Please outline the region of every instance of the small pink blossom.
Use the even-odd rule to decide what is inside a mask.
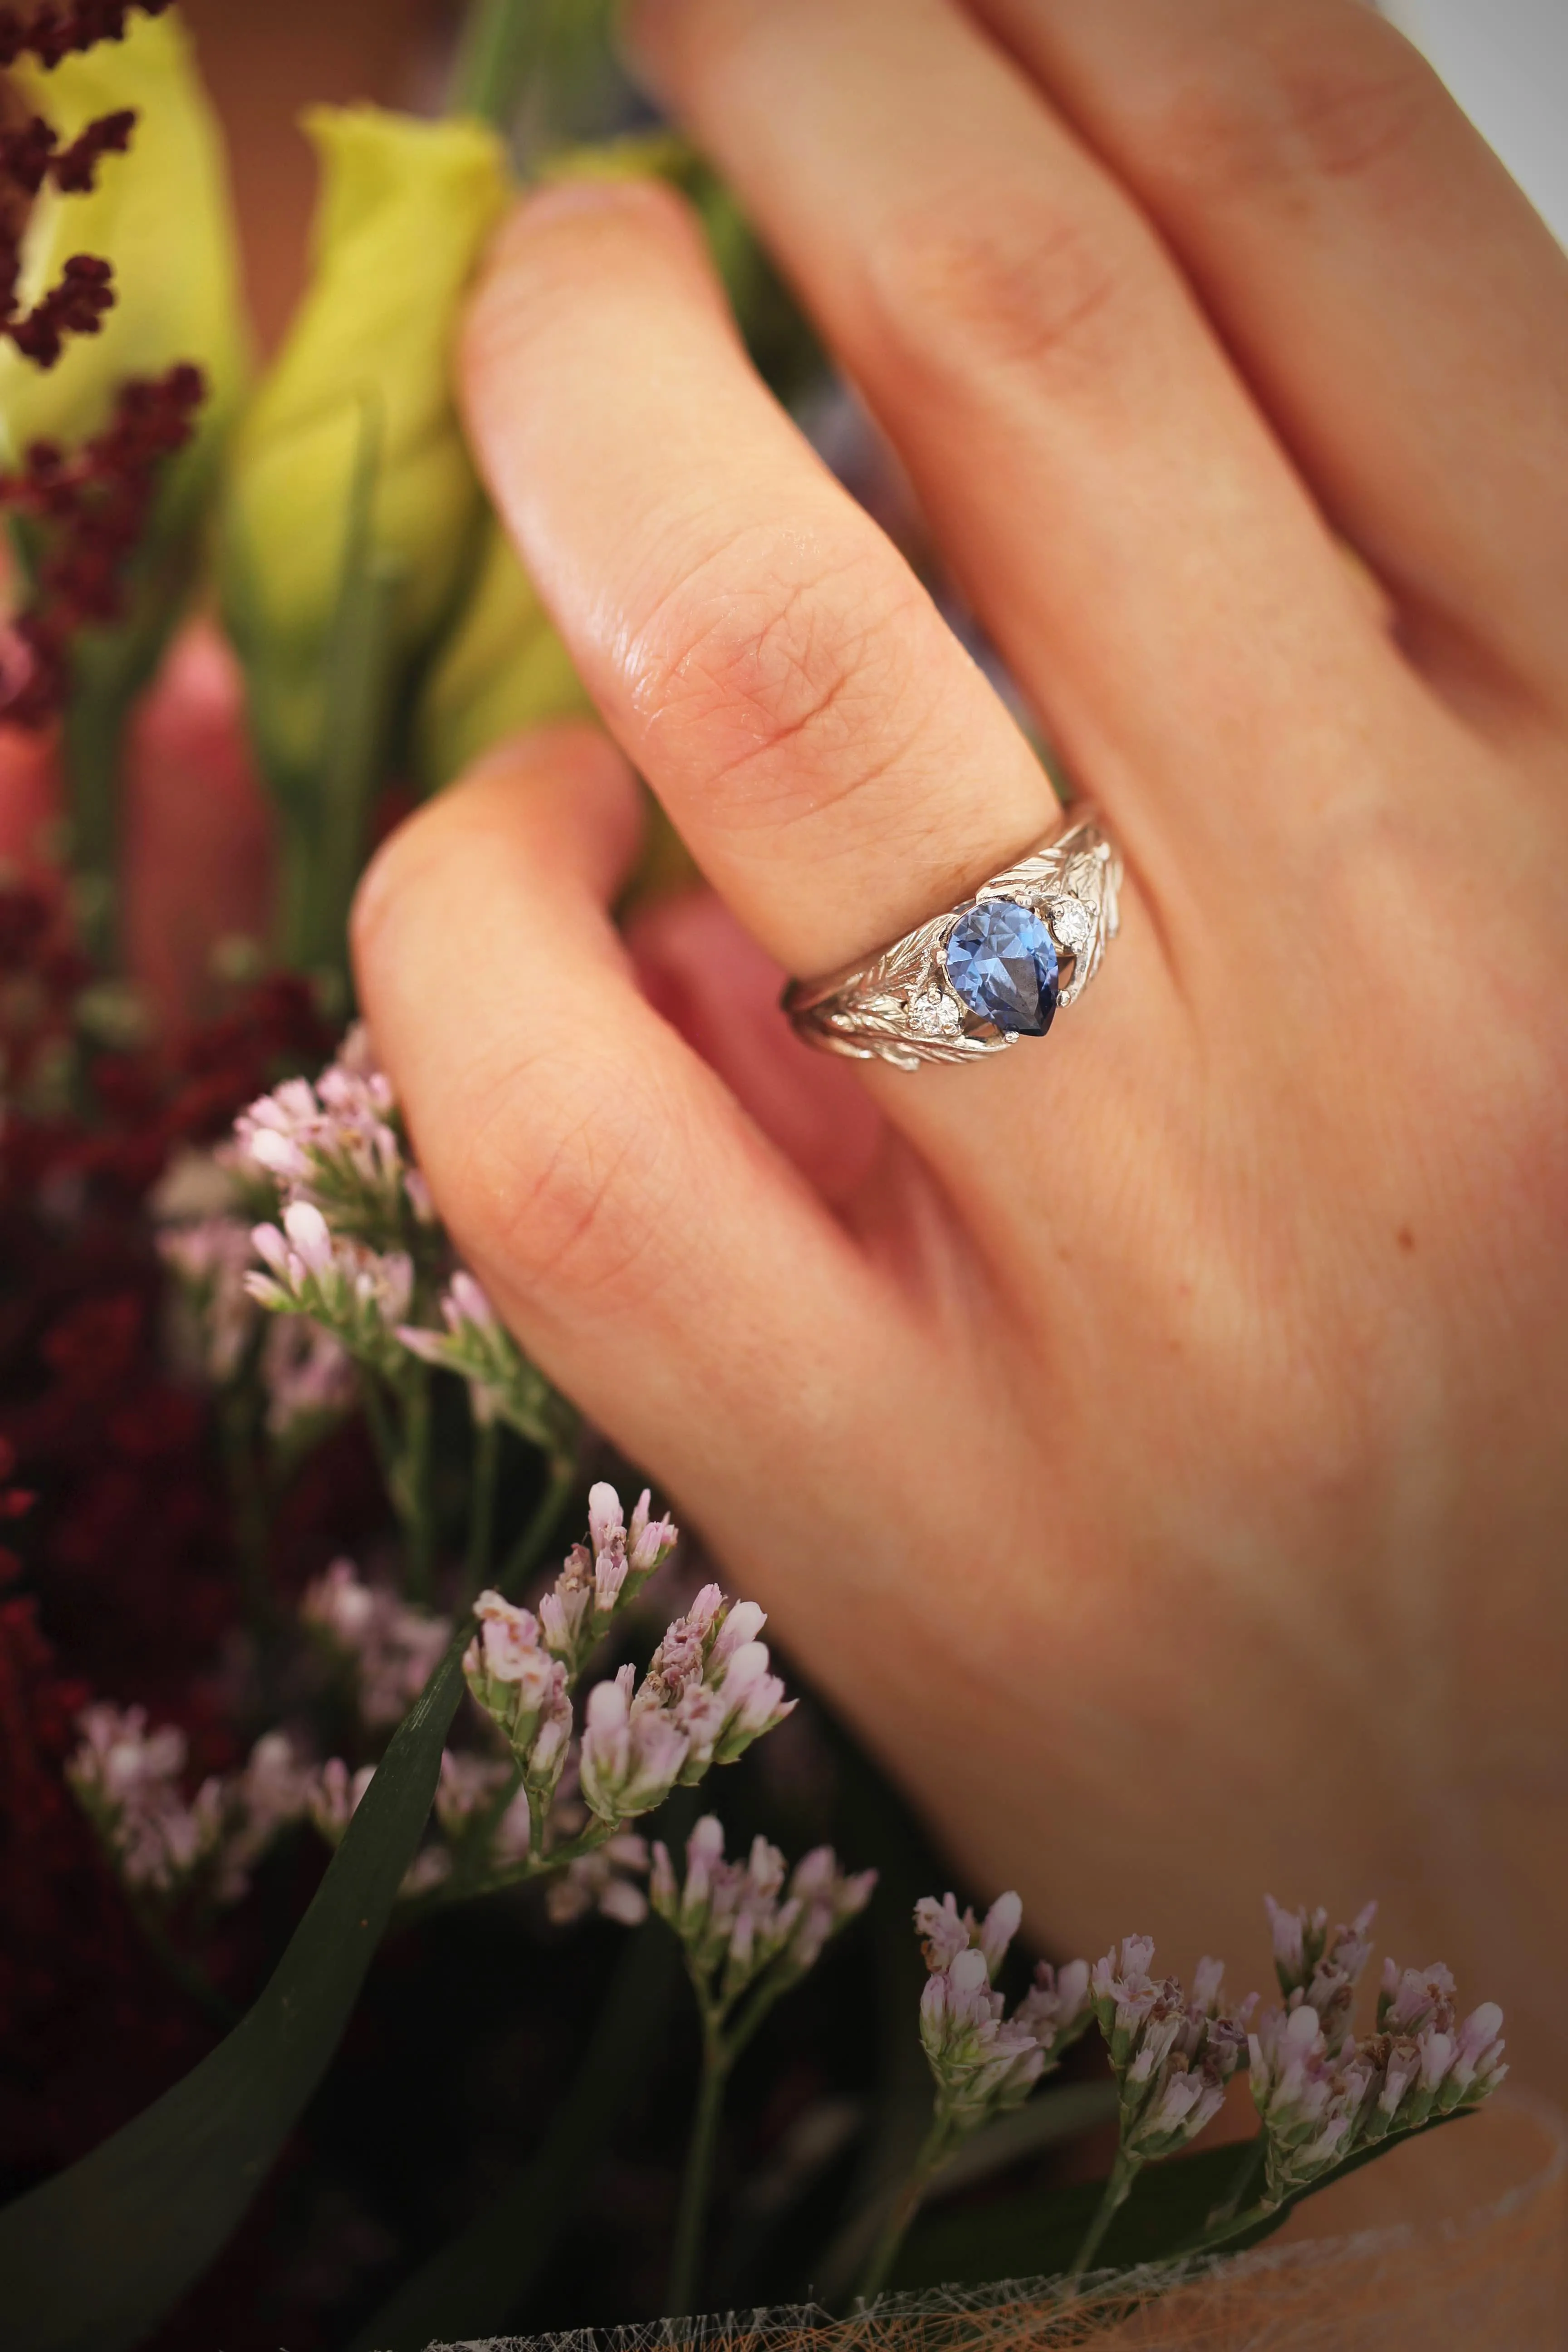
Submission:
[[[650,1862],[646,1840],[633,1832],[619,1832],[589,1854],[574,1860],[546,1891],[547,1916],[557,1925],[571,1924],[593,1911],[625,1927],[637,1927],[647,1915],[648,1899],[640,1882],[647,1874]]]
[[[301,1622],[323,1634],[351,1668],[361,1720],[370,1728],[396,1724],[421,1692],[451,1638],[451,1621],[416,1610],[387,1588],[365,1583],[349,1560],[339,1559],[308,1587],[300,1606]]]

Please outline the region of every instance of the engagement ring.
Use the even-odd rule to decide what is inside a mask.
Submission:
[[[1106,943],[1117,934],[1121,860],[1097,823],[1088,816],[990,880],[959,905],[925,923],[872,958],[815,982],[794,982],[784,992],[784,1005],[798,1034],[818,1048],[858,1059],[879,1058],[910,1071],[925,1061],[956,1063],[999,1052],[1024,1036],[1044,1036],[1058,1007],[1073,1003],[1098,969]]]

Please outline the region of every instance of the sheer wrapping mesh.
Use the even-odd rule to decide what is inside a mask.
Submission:
[[[1269,2245],[1172,2280],[1171,2270],[1092,2282],[1068,2310],[1046,2281],[1029,2280],[882,2298],[873,2310],[837,2321],[813,2305],[625,2327],[430,2346],[427,2352],[1052,2352],[1089,2343],[1109,2352],[1560,2352],[1568,2340],[1568,2127],[1555,2112],[1522,2095],[1504,2095],[1476,2121],[1401,2150],[1314,2200]]]

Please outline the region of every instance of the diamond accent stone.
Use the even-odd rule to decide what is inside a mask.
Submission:
[[[919,1033],[929,1035],[954,1035],[963,1023],[960,1008],[952,997],[936,989],[931,989],[911,1000],[908,1010],[910,1025]]]
[[[982,899],[960,917],[950,935],[943,953],[947,976],[952,989],[970,1009],[1005,1033],[1043,1036],[1052,1022],[1058,1001],[1058,958],[1051,936],[1040,916],[1030,908],[1009,898]]]
[[[1066,951],[1076,955],[1080,954],[1089,944],[1093,933],[1094,919],[1090,909],[1077,897],[1060,897],[1048,901],[1047,911],[1050,929],[1058,946]]]

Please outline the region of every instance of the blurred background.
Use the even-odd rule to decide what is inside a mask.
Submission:
[[[1563,0],[1388,0],[1384,10],[1423,50],[1563,244],[1568,244],[1568,6]]]

